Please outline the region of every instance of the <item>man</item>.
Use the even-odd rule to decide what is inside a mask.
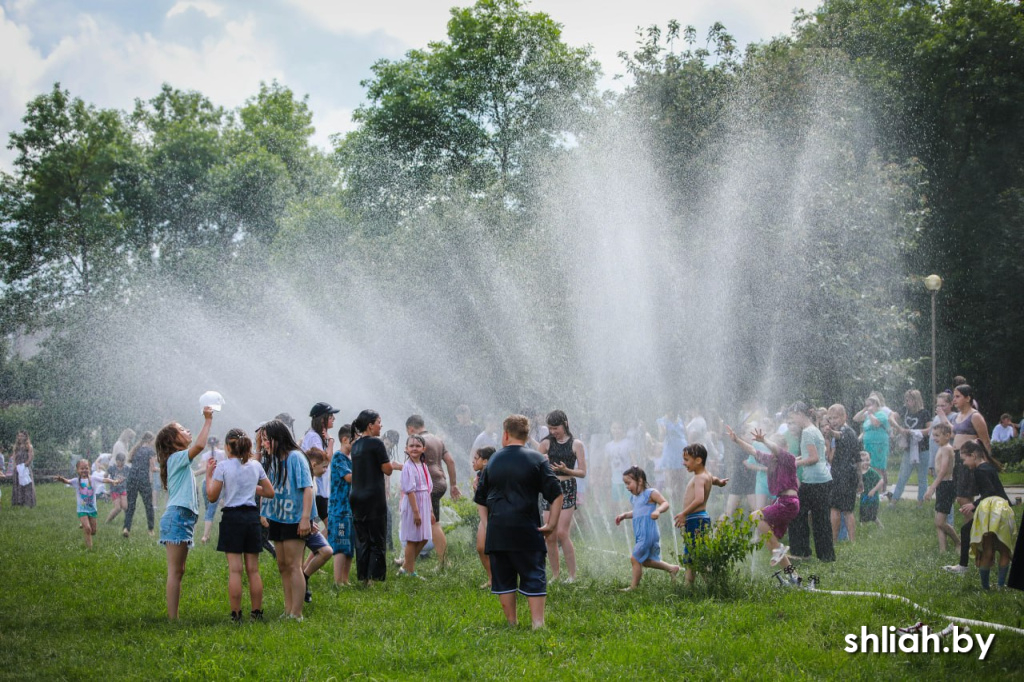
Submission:
[[[411,415],[406,422],[407,435],[420,435],[425,441],[424,459],[432,480],[432,489],[431,498],[434,521],[431,527],[432,540],[438,556],[439,565],[444,566],[447,543],[441,524],[440,506],[441,500],[448,488],[447,480],[441,466],[442,461],[447,468],[451,483],[452,499],[458,499],[461,495],[456,483],[456,473],[454,461],[443,440],[425,429],[425,421],[421,415]]]
[[[546,538],[557,527],[562,505],[561,486],[548,461],[538,452],[525,447],[529,434],[529,420],[521,415],[512,415],[503,422],[502,449],[492,455],[484,471],[475,496],[482,522],[487,522],[485,552],[489,558],[492,571],[492,593],[497,595],[509,625],[517,625],[516,592],[521,592],[528,598],[533,629],[543,628],[546,597]],[[548,523],[542,526],[537,501],[538,494],[549,502],[551,511]]]
[[[1015,430],[1010,413],[1005,413],[1000,416],[1000,423],[994,427],[991,436],[991,442],[1005,442],[1009,441],[1015,437]]]

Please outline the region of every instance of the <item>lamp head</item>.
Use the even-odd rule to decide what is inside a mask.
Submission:
[[[932,274],[924,278],[924,284],[926,289],[931,292],[938,292],[941,288],[943,282],[941,277],[935,274]]]

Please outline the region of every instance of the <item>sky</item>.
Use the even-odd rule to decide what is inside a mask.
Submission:
[[[408,51],[445,38],[450,7],[470,5],[470,0],[119,0],[0,0],[0,130],[4,135],[20,129],[26,103],[58,82],[72,94],[100,107],[130,110],[136,98],[149,99],[157,94],[162,83],[200,91],[217,104],[233,109],[258,91],[260,82],[276,79],[301,96],[308,95],[317,131],[313,141],[326,148],[330,134],[352,130],[351,112],[364,102],[363,80],[370,76],[370,66],[379,59],[399,59]],[[693,24],[702,36],[714,21],[722,22],[742,46],[789,32],[796,9],[812,9],[819,3],[800,0],[629,0],[625,2],[588,2],[584,0],[532,0],[529,11],[544,12],[563,25],[563,39],[571,46],[590,45],[604,72],[600,87],[620,90],[624,81],[613,78],[625,72],[616,54],[636,47],[636,29],[676,19],[683,25]],[[0,152],[0,169],[9,171],[14,155],[4,144]]]

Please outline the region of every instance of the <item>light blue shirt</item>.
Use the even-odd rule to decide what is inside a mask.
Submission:
[[[303,489],[312,487],[313,481],[308,461],[303,453],[298,450],[292,450],[283,464],[285,470],[283,480],[279,481],[277,476],[271,475],[271,482],[275,489],[274,499],[263,499],[261,515],[278,523],[297,524],[301,520],[303,505]]]
[[[177,506],[189,509],[194,513],[198,515],[199,507],[198,491],[187,450],[182,450],[171,455],[167,461],[168,507]]]
[[[809,454],[809,446],[815,446],[819,458],[817,463],[802,468],[803,472],[802,482],[810,484],[826,483],[831,481],[832,477],[828,467],[824,437],[817,427],[810,425],[802,430],[800,441],[800,453],[802,458],[807,458]]]

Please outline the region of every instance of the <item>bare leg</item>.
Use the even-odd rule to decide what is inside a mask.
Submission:
[[[630,558],[631,566],[631,583],[629,587],[624,589],[623,591],[629,591],[637,588],[642,577],[642,565],[633,557]]]
[[[485,553],[486,523],[482,521],[478,527],[476,548],[487,577],[487,582],[480,587],[490,587],[492,579],[490,563],[489,559]]]
[[[277,561],[285,596],[285,613],[290,616],[301,617],[302,613],[305,583],[302,571],[302,558],[304,550],[304,540],[286,540],[275,544],[277,544]]]
[[[853,513],[851,512],[843,512],[842,515],[845,520],[845,522],[851,544],[855,542],[855,537],[857,521]]]
[[[96,531],[94,524],[96,523],[95,519],[84,515],[81,519],[81,524],[83,531],[85,545],[87,549],[92,549],[93,545],[93,536]]]
[[[432,540],[434,544],[434,548],[437,553],[439,566],[444,567],[446,558],[447,541],[440,522],[436,522],[431,525],[431,532]]]
[[[648,568],[652,568],[669,572],[674,579],[676,575],[681,569],[680,566],[672,564],[659,560],[647,560],[642,565]]]
[[[237,612],[241,611],[242,586],[243,560],[243,554],[227,553],[226,555],[229,568],[229,582],[228,587],[230,608],[232,612]]]
[[[169,620],[176,620],[178,616],[178,611],[182,581],[189,548],[187,543],[169,543],[165,544],[167,557],[168,571],[166,589],[166,597]]]
[[[551,576],[552,581],[556,581],[559,577],[560,571],[560,561],[558,551],[558,541],[557,532],[548,535],[546,539],[548,561],[550,562],[552,575]],[[543,517],[546,525],[549,519],[550,511],[545,511]]]
[[[261,576],[259,570],[259,554],[244,554],[245,569],[249,584],[249,588],[251,605],[251,609],[256,610],[261,610],[264,589]]]
[[[842,513],[837,508],[832,508],[830,511],[830,519],[833,537],[833,545],[837,545],[840,530]]]
[[[204,521],[204,531],[201,540],[204,544],[208,542],[213,521]]]
[[[303,573],[306,578],[310,577],[326,563],[333,556],[333,551],[329,545],[319,549],[315,552],[311,552],[303,567]]]
[[[499,595],[499,600],[508,623],[513,626],[518,625],[518,620],[516,608],[516,602],[517,592],[513,592]]]
[[[546,596],[539,596],[537,597],[528,597],[528,601],[531,614],[532,628],[536,630],[544,627],[544,616]]]
[[[335,556],[334,562],[334,580],[336,585],[348,585],[350,581],[350,574],[352,561],[352,557],[342,554]]]
[[[570,580],[576,580],[576,570],[575,549],[570,537],[572,519],[576,510],[574,507],[567,509],[563,509],[558,521],[558,526],[556,532],[558,544],[561,548],[565,561]]]
[[[414,573],[416,561],[419,554],[426,545],[426,540],[412,542],[408,540],[405,544],[404,553],[404,560],[403,569],[409,573]]]

